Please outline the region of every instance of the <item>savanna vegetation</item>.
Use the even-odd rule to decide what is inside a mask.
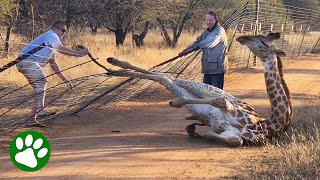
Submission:
[[[320,176],[320,112],[319,108],[320,106],[320,96],[311,98],[314,100],[305,102],[303,106],[294,109],[294,119],[291,128],[286,135],[275,141],[275,144],[270,144],[264,147],[267,151],[273,152],[272,155],[266,155],[268,157],[248,168],[251,170],[249,171],[239,179],[306,179],[318,179]]]
[[[60,19],[65,21],[70,31],[75,33],[82,32],[84,28],[90,28],[92,35],[96,35],[101,29],[106,29],[114,34],[116,47],[122,46],[127,39],[127,35],[132,34],[132,40],[138,46],[142,46],[149,29],[159,28],[159,34],[163,39],[164,43],[169,47],[175,47],[183,31],[196,31],[202,28],[202,24],[203,14],[209,10],[215,10],[219,16],[218,19],[223,22],[238,8],[242,6],[248,0],[204,0],[200,1],[194,0],[169,0],[165,1],[157,0],[153,1],[141,0],[77,0],[71,0],[67,1],[61,0],[50,0],[45,3],[41,0],[1,0],[0,17],[0,22],[4,28],[5,32],[3,40],[10,42],[10,38],[12,33],[21,35],[29,41],[46,30],[54,20]],[[315,0],[310,0],[306,2],[301,0],[294,1],[284,0],[272,0],[276,3],[307,8],[320,11],[319,1]],[[10,44],[6,44],[4,50],[9,52]],[[256,2],[252,0],[251,4]]]

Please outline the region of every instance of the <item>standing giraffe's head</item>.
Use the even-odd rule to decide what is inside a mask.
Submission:
[[[237,41],[243,45],[246,45],[255,55],[259,57],[262,61],[271,55],[276,55],[280,57],[285,56],[285,53],[282,51],[276,48],[272,43],[272,41],[280,38],[280,33],[270,33],[266,36],[261,35],[253,36],[241,36],[237,38]]]

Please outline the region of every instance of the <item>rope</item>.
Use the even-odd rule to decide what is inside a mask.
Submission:
[[[75,115],[77,114],[86,108],[100,99],[104,97],[110,93],[119,89],[124,86],[130,84],[128,83],[133,83],[130,85],[134,85],[138,83],[140,81],[133,78],[128,78],[128,79],[116,85],[112,88],[97,96],[93,99],[86,103],[81,107],[73,112],[72,114]],[[177,56],[175,57],[170,59],[153,67],[149,69],[149,71],[153,71],[157,68],[170,63],[179,58],[179,56]],[[111,74],[112,76],[112,73],[108,73],[106,74]],[[114,96],[113,98],[115,98]]]
[[[0,73],[15,65],[16,64],[32,55],[37,52],[44,48],[45,46],[46,48],[46,44],[44,43],[41,44],[41,45],[29,51],[25,54],[17,58],[16,60],[12,61],[9,63],[0,68]]]
[[[93,61],[91,60],[88,61],[84,62],[74,66],[72,66],[68,68],[62,70],[58,72],[50,74],[51,75],[46,76],[43,78],[39,79],[33,82],[38,82],[43,80],[56,74],[60,72],[63,72],[77,67],[91,62]],[[2,96],[0,96],[0,100],[1,99],[13,93],[14,92],[18,91],[30,85],[29,83],[16,89],[10,92],[5,94]]]

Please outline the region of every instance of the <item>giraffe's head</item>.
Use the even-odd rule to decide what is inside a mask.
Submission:
[[[237,38],[237,41],[243,45],[246,45],[255,55],[259,57],[262,61],[271,55],[276,55],[280,57],[285,56],[285,53],[282,51],[276,48],[272,43],[272,41],[280,38],[280,33],[270,33],[266,36],[261,35],[253,36],[241,36]]]

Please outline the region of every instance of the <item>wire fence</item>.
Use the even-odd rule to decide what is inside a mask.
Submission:
[[[281,32],[281,38],[273,42],[280,49],[286,52],[288,58],[291,58],[304,55],[308,53],[314,53],[319,52],[320,48],[320,13],[309,9],[300,8],[279,4],[273,3],[266,1],[255,1],[255,3],[248,3],[231,15],[229,19],[224,24],[228,34],[229,40],[229,57],[232,69],[254,66],[259,62],[248,49],[242,46],[235,40],[238,36],[245,35],[251,35],[266,34],[269,32]]]
[[[231,72],[238,69],[259,65],[259,60],[245,46],[241,46],[235,39],[239,36],[244,35],[266,34],[271,31],[276,32],[281,32],[281,38],[275,42],[276,46],[280,49],[286,52],[288,58],[299,56],[309,53],[313,53],[320,52],[320,13],[309,10],[262,1],[257,1],[257,3],[248,2],[236,11],[224,22],[223,26],[226,30],[228,37],[228,42],[229,46],[228,53]],[[78,115],[83,111],[87,109],[103,109],[117,102],[154,95],[165,92],[162,86],[151,81],[145,80],[111,76],[107,73],[101,73],[99,74],[92,74],[85,77],[76,78],[71,80],[74,85],[73,89],[66,89],[63,83],[53,85],[47,88],[46,92],[47,96],[45,106],[46,110],[51,111],[58,112],[56,115],[41,119],[43,121],[68,115]],[[0,84],[0,129],[14,130],[33,120],[30,116],[30,108],[33,103],[34,94],[29,84],[19,87],[5,86]],[[185,57],[170,60],[154,67],[150,69],[152,71],[169,73],[178,78],[187,79],[198,82],[202,80],[201,69],[201,52],[197,51]],[[63,69],[63,71],[70,71],[82,64]],[[83,64],[92,63],[92,61],[83,62]],[[53,74],[46,77],[50,79]]]

